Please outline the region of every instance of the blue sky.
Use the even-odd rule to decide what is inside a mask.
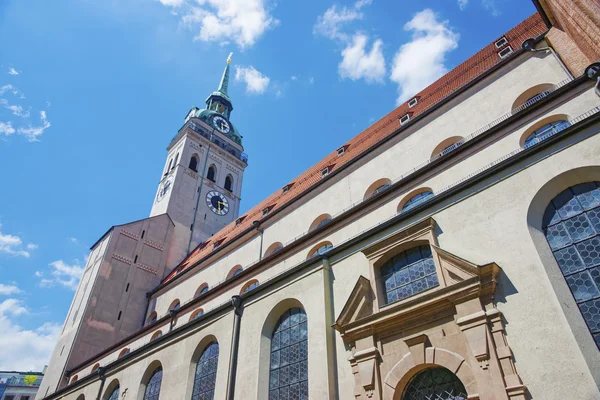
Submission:
[[[192,106],[203,107],[207,95],[217,87],[228,54],[233,51],[232,80],[228,91],[235,105],[231,119],[242,135],[249,162],[244,178],[242,213],[315,163],[428,84],[536,11],[531,2],[516,0],[329,1],[197,0],[36,0],[6,0],[0,3],[0,167],[4,172],[0,203],[0,344],[0,369],[40,369],[47,361],[71,301],[90,246],[112,225],[147,218],[166,157],[165,149]]]

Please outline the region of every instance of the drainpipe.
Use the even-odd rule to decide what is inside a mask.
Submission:
[[[97,371],[99,378],[101,382],[97,395],[96,400],[100,400],[102,391],[105,383],[105,373],[106,367],[99,367]]]
[[[192,223],[190,227],[190,237],[187,250],[186,255],[190,255],[190,249],[193,237],[193,234],[199,205],[201,194],[204,178],[206,171],[207,162],[208,160],[213,138],[214,127],[211,132],[205,160],[200,178],[200,184],[198,190],[198,195],[196,204]]]
[[[232,400],[234,399],[238,352],[239,344],[240,327],[243,310],[241,297],[238,294],[231,297],[231,303],[234,309],[234,319],[233,336],[231,352],[231,358],[229,372],[227,391],[227,400]]]
[[[253,222],[254,227],[260,234],[260,246],[259,261],[261,261],[263,256],[262,253],[263,253],[262,248],[263,250],[263,237],[264,229],[261,229],[260,226],[260,221],[256,220],[254,221]]]

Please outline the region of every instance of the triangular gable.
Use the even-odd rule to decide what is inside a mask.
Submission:
[[[374,297],[372,293],[371,284],[370,280],[361,275],[357,281],[336,321],[335,327],[341,327],[362,318],[373,314],[373,305]]]
[[[479,266],[463,259],[451,253],[446,251],[431,243],[431,246],[437,255],[444,276],[444,280],[448,286],[480,275]]]

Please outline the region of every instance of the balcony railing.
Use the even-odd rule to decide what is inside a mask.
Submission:
[[[188,121],[179,131],[177,135],[172,139],[172,141],[176,139],[180,132],[187,128],[192,130],[201,136],[210,141],[222,149],[231,154],[238,159],[247,164],[248,164],[248,155],[235,147],[226,142],[221,140],[217,137],[204,129],[198,124],[192,121]]]

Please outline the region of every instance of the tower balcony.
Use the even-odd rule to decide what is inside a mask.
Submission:
[[[178,134],[172,139],[171,143],[173,143],[180,135],[187,128],[195,132],[227,152],[246,164],[248,164],[248,155],[239,149],[223,140],[222,140],[215,134],[205,129],[199,124],[189,119],[182,127],[178,132]]]

